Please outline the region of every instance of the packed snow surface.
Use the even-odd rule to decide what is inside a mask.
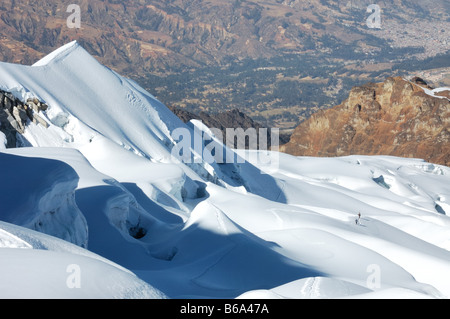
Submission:
[[[5,150],[0,135],[0,204],[0,298],[351,298],[445,298],[450,296],[450,169],[418,159],[359,156],[332,158],[295,157],[275,152],[257,151],[235,151],[244,162],[233,163],[205,160],[202,152],[211,132],[197,120],[185,125],[161,103],[134,82],[101,65],[76,42],[72,42],[31,66],[0,63],[0,88],[23,100],[34,96],[50,106],[40,114],[49,124],[48,128],[29,122],[19,148]],[[191,147],[193,161],[182,161],[173,154],[181,142],[176,137],[179,129],[196,136],[209,136],[201,142],[200,152],[194,138]]]

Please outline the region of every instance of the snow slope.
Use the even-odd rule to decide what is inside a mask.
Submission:
[[[176,144],[174,131],[183,127],[194,136],[194,131],[187,126],[166,107],[134,82],[121,76],[109,69],[101,65],[76,42],[72,42],[57,50],[30,67],[3,63],[0,64],[0,72],[5,75],[0,86],[23,100],[34,97],[44,101],[51,106],[46,113],[46,120],[51,124],[49,130],[40,125],[30,124],[24,135],[27,144],[52,147],[78,147],[89,160],[103,150],[104,139],[109,143],[120,145],[122,149],[131,151],[154,162],[171,163],[176,159],[172,150]],[[193,159],[187,174],[192,177],[192,171],[211,181],[225,182],[232,187],[246,186],[247,190],[258,189],[260,184],[258,178],[243,185],[240,176],[229,176],[223,173],[218,165],[203,161],[197,164]],[[99,149],[83,152],[83,148],[96,141],[95,147]]]
[[[190,140],[192,162],[184,163],[172,153],[182,142],[174,138],[180,129],[195,136],[211,133],[198,120],[185,125],[161,103],[135,83],[102,66],[75,42],[71,42],[32,66],[0,63],[0,89],[12,92],[23,100],[35,96],[50,106],[41,116],[49,123],[49,128],[29,122],[22,140],[22,148],[1,150],[0,219],[0,264],[0,297],[50,297],[187,298],[445,298],[450,295],[450,218],[450,169],[415,159],[357,156],[337,158],[305,158],[270,152],[237,151],[246,162],[222,164],[202,158],[204,141]],[[93,281],[87,288],[67,289],[67,265],[79,265],[81,283]],[[354,223],[358,213],[362,215],[359,223]]]
[[[56,299],[67,298],[99,298],[110,299],[149,298],[158,299],[165,298],[164,294],[141,280],[128,270],[110,261],[66,241],[5,222],[0,222],[0,298],[6,299],[17,298],[39,299],[46,298]]]

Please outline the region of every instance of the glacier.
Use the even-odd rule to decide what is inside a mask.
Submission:
[[[321,298],[448,298],[450,292],[450,223],[450,168],[429,163],[422,160],[380,156],[351,156],[335,158],[296,157],[272,151],[229,150],[246,160],[238,163],[220,163],[204,159],[193,144],[191,154],[196,160],[186,163],[172,156],[179,143],[173,133],[181,128],[193,134],[212,134],[198,120],[185,124],[162,103],[135,82],[102,65],[76,42],[70,42],[31,66],[0,63],[0,89],[10,92],[23,101],[35,97],[49,106],[39,114],[48,124],[47,128],[38,123],[28,122],[18,148],[6,150],[0,134],[0,298],[13,298]],[[68,287],[71,265],[80,271],[80,287]],[[262,151],[271,161],[260,161]],[[360,223],[354,222],[360,212]]]

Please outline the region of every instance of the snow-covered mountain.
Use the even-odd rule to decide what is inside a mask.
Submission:
[[[22,102],[34,97],[49,106],[39,114],[47,125],[29,121],[19,138],[22,148],[0,150],[0,298],[51,298],[281,298],[440,298],[450,296],[450,218],[450,169],[417,159],[359,156],[319,159],[262,151],[237,151],[236,161],[223,163],[210,152],[211,131],[195,120],[185,125],[160,102],[134,82],[101,65],[75,41],[54,52],[32,66],[0,63],[0,90],[13,93]],[[187,145],[190,152],[180,157],[180,145]],[[186,141],[178,139],[180,132],[194,137]],[[225,154],[234,154],[232,150],[225,149]]]

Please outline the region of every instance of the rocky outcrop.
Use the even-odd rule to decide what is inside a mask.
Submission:
[[[412,82],[424,88],[432,90],[433,88],[429,85],[428,84],[425,80],[419,77],[414,77],[411,79],[411,83]]]
[[[433,163],[450,166],[450,100],[444,96],[433,96],[426,92],[427,83],[422,80],[408,81],[400,77],[391,77],[380,83],[370,83],[352,89],[347,99],[341,105],[317,113],[296,128],[289,142],[281,147],[282,151],[295,155],[306,156],[324,156],[329,157],[355,154],[366,155],[388,155],[406,157],[421,158]]]
[[[7,148],[16,147],[16,133],[24,134],[25,127],[29,121],[42,125],[48,129],[49,124],[37,113],[47,110],[48,106],[37,99],[28,99],[25,104],[9,92],[0,90],[0,131],[5,134],[7,141]]]

